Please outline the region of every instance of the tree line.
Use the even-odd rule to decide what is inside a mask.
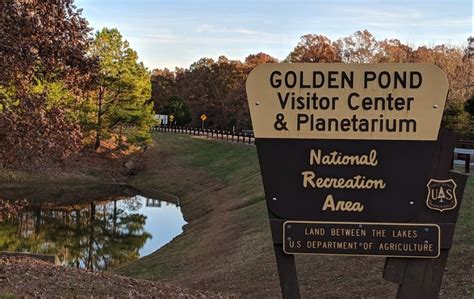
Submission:
[[[236,130],[251,129],[251,125],[245,89],[245,81],[251,70],[259,64],[280,62],[289,63],[427,63],[434,64],[441,68],[448,77],[449,88],[443,122],[443,126],[453,129],[462,134],[473,130],[474,102],[471,87],[471,67],[468,47],[461,47],[444,45],[414,47],[395,39],[377,40],[367,29],[333,41],[324,35],[312,34],[304,35],[286,58],[281,61],[265,53],[251,54],[244,61],[230,60],[221,55],[216,61],[211,58],[202,58],[195,62],[188,69],[177,68],[173,71],[166,69],[155,69],[152,73],[152,98],[155,112],[174,115],[176,125],[201,126],[200,114],[205,113],[208,117],[206,127],[227,130]]]
[[[238,130],[251,129],[251,125],[245,90],[245,80],[252,69],[262,63],[330,62],[353,63],[434,63],[446,73],[450,85],[443,125],[465,134],[473,127],[470,120],[474,114],[474,100],[470,88],[470,62],[468,48],[443,45],[414,47],[394,39],[377,40],[367,29],[333,41],[322,35],[312,34],[304,35],[285,59],[281,60],[263,52],[247,56],[244,61],[230,60],[224,56],[200,59],[187,68],[156,69],[151,72],[138,60],[138,55],[116,29],[105,28],[94,32],[72,0],[54,1],[22,0],[5,0],[0,2],[0,128],[0,162],[3,167],[14,167],[18,165],[33,165],[43,161],[62,161],[78,153],[83,149],[99,149],[105,140],[120,149],[132,144],[145,144],[152,139],[148,128],[156,124],[153,114],[175,115],[175,124],[201,126],[201,113],[207,114],[206,127],[224,130]]]

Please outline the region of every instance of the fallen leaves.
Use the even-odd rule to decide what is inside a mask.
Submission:
[[[158,282],[131,278],[103,272],[96,272],[61,266],[56,266],[43,261],[27,257],[0,256],[0,296],[13,294],[18,296],[48,298],[61,297],[117,297],[134,298],[138,297],[171,298],[224,298],[228,296],[203,291],[191,290]]]

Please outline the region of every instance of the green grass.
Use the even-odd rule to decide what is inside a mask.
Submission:
[[[464,249],[463,245],[470,246],[471,250],[474,250],[474,184],[474,176],[471,175],[468,179],[464,193],[455,233],[453,247],[450,253],[455,258],[457,258],[456,254],[463,251]],[[474,254],[472,251],[471,256]]]
[[[160,144],[174,151],[177,160],[190,166],[201,170],[205,170],[207,174],[220,181],[228,184],[238,177],[259,173],[259,169],[255,146],[243,144],[232,144],[224,142],[218,142],[210,140],[199,140],[193,139],[186,135],[160,134],[156,134],[155,136]]]
[[[171,159],[181,167],[189,168],[189,171],[200,172],[224,186],[232,186],[233,190],[247,199],[259,197],[263,201],[263,189],[261,179],[259,166],[255,146],[243,144],[234,144],[202,139],[192,138],[188,135],[160,133],[155,133],[154,138],[159,144],[160,151],[167,155],[171,155]],[[160,171],[155,171],[151,170],[135,178],[134,183],[140,185],[158,188],[166,192],[172,193],[179,196],[184,196],[183,186],[192,189],[195,187],[184,182],[168,178],[166,174],[173,171],[170,169],[160,169]]]

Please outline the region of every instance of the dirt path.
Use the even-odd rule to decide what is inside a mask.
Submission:
[[[130,278],[107,273],[95,272],[60,266],[55,266],[49,263],[35,259],[22,257],[0,257],[0,298],[19,297],[51,298],[72,297],[78,298],[103,297],[135,298],[139,297],[144,298],[222,298],[219,294],[208,292],[191,290],[157,282]]]
[[[179,196],[185,218],[189,223],[185,228],[185,232],[171,243],[155,253],[117,269],[118,273],[135,277],[166,281],[192,288],[200,288],[227,293],[232,293],[249,298],[276,298],[280,296],[279,286],[258,164],[254,147],[244,145],[202,140],[188,136],[169,133],[157,133],[157,145],[149,152],[144,169],[133,181],[136,186],[156,188]],[[397,285],[382,280],[383,258],[318,256],[297,256],[297,267],[303,298],[391,298],[395,296]],[[474,284],[472,275],[473,245],[472,221],[468,220],[457,229],[457,244],[451,253],[440,298],[468,298]],[[469,218],[472,214],[472,198],[466,200],[464,217]],[[472,180],[470,188],[474,189]]]

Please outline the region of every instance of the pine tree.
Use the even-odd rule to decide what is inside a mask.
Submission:
[[[151,92],[150,73],[138,59],[137,52],[131,49],[127,40],[123,40],[120,32],[116,29],[105,28],[97,33],[90,53],[99,58],[100,68],[97,86],[91,98],[94,104],[94,112],[95,149],[99,148],[101,140],[110,137],[110,133],[118,133],[120,145],[124,125],[133,125],[134,129],[129,134],[129,141],[142,144],[150,139],[149,129],[153,122],[152,104],[145,104],[150,98]]]

